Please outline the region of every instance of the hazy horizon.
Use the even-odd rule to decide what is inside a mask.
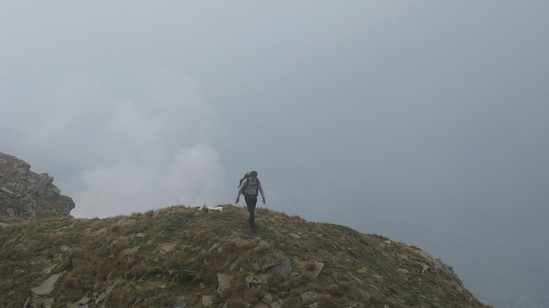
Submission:
[[[269,208],[313,220],[344,224],[365,233],[376,233],[420,247],[453,267],[469,289],[486,303],[502,307],[543,307],[549,305],[549,271],[544,263],[549,250],[549,78],[549,2],[540,0],[519,1],[343,1],[194,2],[98,1],[92,3],[65,1],[53,3],[0,1],[0,150],[29,162],[34,172],[46,172],[55,177],[55,185],[77,202],[72,214],[77,217],[106,217],[179,204],[212,206],[234,202],[237,182],[244,172],[256,169],[264,185]]]

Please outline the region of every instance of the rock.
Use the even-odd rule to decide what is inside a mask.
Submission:
[[[220,247],[219,243],[214,243],[216,244],[213,244],[211,248],[208,251],[209,254],[211,254],[213,250],[220,249]],[[220,250],[219,252],[221,252]]]
[[[21,175],[25,175],[27,174],[29,170],[23,167],[19,167],[14,171],[17,173]]]
[[[33,300],[32,307],[40,307],[49,308],[53,307],[54,302],[54,298],[49,297],[47,298],[36,298]]]
[[[430,267],[424,263],[418,262],[418,263],[422,268],[422,272],[420,273],[424,274],[428,271]]]
[[[75,304],[82,305],[87,305],[91,300],[92,299],[86,296],[82,298]]]
[[[301,261],[297,259],[295,259],[293,263],[296,269],[296,271],[300,272],[301,274],[305,274],[309,277],[314,279],[318,277],[322,270],[324,266],[324,263],[316,261]]]
[[[290,233],[289,236],[294,239],[296,240],[301,239],[301,236],[293,233]]]
[[[42,173],[35,176],[36,182],[36,187],[38,191],[42,191],[46,189],[49,185],[53,183],[53,177],[50,176],[46,173]]]
[[[213,296],[211,295],[203,295],[202,298],[202,305],[206,307],[210,307],[213,306]]]
[[[264,262],[261,267],[262,270],[267,270],[275,266],[276,266],[276,262],[272,257],[268,257]]]
[[[138,304],[143,302],[145,300],[141,297],[140,296],[136,297],[133,304],[134,306]]]
[[[176,298],[176,302],[174,304],[173,308],[185,308],[187,307],[186,298],[184,296],[180,296]]]
[[[324,263],[320,262],[314,262],[315,267],[314,271],[308,271],[312,273],[312,277],[315,278],[317,278],[321,272],[324,266]]]
[[[117,222],[117,225],[121,225],[130,227],[134,226],[137,222],[136,220],[132,219],[126,219],[124,218]]]
[[[98,295],[95,299],[95,304],[97,304],[104,300],[108,295],[110,293],[111,293],[114,288],[114,285],[110,285],[112,286],[107,287],[104,292]]]
[[[10,224],[2,223],[0,221],[0,228],[8,227],[9,225]]]
[[[46,296],[50,294],[54,289],[55,284],[59,278],[63,276],[63,275],[64,274],[60,273],[59,274],[55,274],[51,276],[43,282],[40,286],[32,288],[31,290],[34,296]]]
[[[231,287],[231,283],[233,278],[231,275],[228,275],[223,273],[219,273],[217,274],[218,280],[218,284],[217,293],[221,294],[225,291],[229,289]]]
[[[269,279],[271,278],[272,274],[263,274],[257,275],[251,274],[245,278],[245,282],[250,286],[267,286],[269,283]]]
[[[300,295],[301,299],[302,297],[303,302],[306,302],[311,301],[317,298],[319,294],[313,291],[309,291],[301,294]]]
[[[44,273],[49,274],[59,265],[57,264],[53,264],[49,266],[43,270]]]
[[[452,272],[452,269],[446,265],[439,259],[435,258],[429,254],[423,251],[419,250],[415,250],[414,252],[422,257],[422,258],[430,264],[426,264],[422,263],[423,271],[424,272],[428,270],[436,272]],[[425,266],[427,266],[427,270],[426,268]]]
[[[272,304],[273,300],[273,298],[271,294],[270,293],[266,293],[263,297],[262,300],[262,302],[268,305]]]
[[[98,235],[106,233],[108,230],[108,228],[104,227],[106,228],[102,228],[96,231],[95,234],[96,235]]]
[[[176,244],[174,243],[159,243],[157,246],[160,251],[164,253],[167,253],[173,250],[176,246]]]
[[[140,246],[138,246],[134,247],[125,249],[122,251],[120,253],[121,256],[125,256],[133,254],[137,252],[140,248]]]
[[[239,238],[234,238],[230,240],[239,248],[246,249],[246,248],[250,248],[256,245],[256,242],[252,240],[247,240]]]
[[[16,215],[13,209],[11,208],[7,208],[6,211],[8,214],[8,215],[13,217],[16,216]]]
[[[273,270],[273,272],[277,274],[281,277],[285,279],[288,279],[290,274],[292,271],[292,266],[288,263],[283,265],[275,267]]]
[[[58,196],[60,193],[61,192],[59,188],[55,187],[53,187],[52,189],[51,187],[51,191],[54,195]]]
[[[371,300],[372,296],[368,291],[364,290],[360,290],[359,292],[362,297],[362,301],[365,303],[369,302]]]
[[[104,292],[97,296],[96,300],[95,298],[95,303],[97,304],[104,300],[108,295],[108,293],[106,292]]]
[[[29,164],[15,157],[0,152],[0,159],[5,163],[0,165],[0,197],[0,215],[9,215],[40,218],[47,217],[53,217],[70,216],[70,212],[75,206],[74,201],[69,197],[60,195],[61,191],[53,183],[53,178],[46,173],[38,174],[31,171]],[[5,209],[9,206],[13,210],[9,212]]]
[[[271,306],[269,307],[274,308],[282,308],[282,304],[278,302],[275,302],[269,305]]]
[[[0,189],[0,193],[1,192],[10,196],[13,196],[14,194],[15,193],[6,187],[1,187]]]
[[[258,243],[257,249],[262,249],[269,248],[271,245],[267,242],[263,240]]]

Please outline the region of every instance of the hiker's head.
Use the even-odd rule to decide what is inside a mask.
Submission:
[[[256,171],[251,171],[249,174],[250,177],[255,179],[256,177],[257,179],[257,175],[258,175]]]

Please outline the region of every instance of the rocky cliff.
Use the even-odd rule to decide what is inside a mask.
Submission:
[[[41,218],[46,217],[58,217],[69,216],[71,211],[75,206],[73,200],[69,197],[60,194],[60,190],[53,183],[53,178],[46,173],[37,174],[31,171],[28,163],[8,154],[0,153],[0,215]]]
[[[29,220],[13,217],[0,217],[0,307],[254,307],[258,308],[303,307],[484,307],[465,287],[449,266],[418,248],[392,241],[382,236],[362,234],[347,227],[325,223],[307,222],[301,218],[261,208],[257,212],[258,233],[248,229],[245,208],[226,205],[215,211],[179,206],[149,212],[103,219],[78,219],[72,218]]]

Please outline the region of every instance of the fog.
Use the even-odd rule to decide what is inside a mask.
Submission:
[[[468,288],[484,302],[501,307],[549,307],[549,270],[546,259],[549,252],[549,92],[549,1],[536,1],[349,1],[334,3],[326,1],[199,2],[195,1],[137,1],[53,2],[0,0],[0,151],[15,155],[31,164],[33,171],[54,175],[56,185],[75,200],[74,217],[107,217],[180,204],[212,206],[235,202],[237,180],[247,171],[257,169],[265,189],[268,208],[313,220],[344,224],[365,233],[375,233],[422,248],[452,266]]]

